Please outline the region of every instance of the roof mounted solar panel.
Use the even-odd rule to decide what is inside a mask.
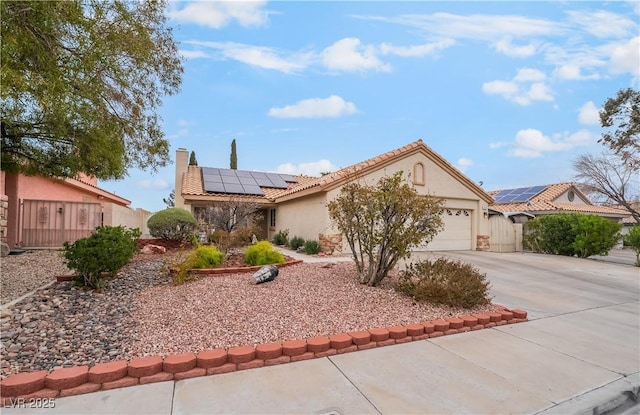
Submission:
[[[494,196],[494,200],[498,203],[520,203],[528,201],[546,188],[546,186],[535,186],[531,187],[526,187],[513,189],[509,189],[503,190]]]
[[[240,170],[235,170],[237,176],[240,177],[252,177],[251,173],[250,171]]]
[[[222,176],[226,176],[237,177],[237,173],[236,170],[228,169],[219,169],[220,171],[220,175]]]
[[[214,182],[204,182],[204,190],[205,192],[214,193],[225,193],[226,191],[223,184],[222,183]]]
[[[222,175],[221,178],[222,178],[222,182],[226,184],[240,184],[240,179],[236,176],[226,176]]]
[[[244,188],[239,184],[223,183],[224,188],[226,193],[237,194],[245,194]]]
[[[219,175],[220,173],[220,169],[216,168],[204,167],[202,167],[202,173],[205,174],[212,174]]]
[[[279,188],[287,188],[287,184],[283,178],[278,174],[272,173],[268,173],[266,174],[269,180],[273,183],[274,187]]]
[[[252,195],[258,195],[263,196],[264,194],[263,190],[258,186],[256,185],[242,185],[242,186],[244,190],[245,194]]]
[[[269,188],[277,187],[266,177],[255,177],[255,179],[257,183],[260,187],[271,187]]]
[[[288,174],[279,174],[279,175],[285,182],[296,183],[297,183],[297,179],[293,176]]]

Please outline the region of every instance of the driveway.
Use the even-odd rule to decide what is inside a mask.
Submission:
[[[494,302],[509,307],[526,309],[529,313],[529,319],[537,319],[604,307],[623,305],[635,306],[637,312],[640,295],[640,269],[634,266],[597,260],[531,253],[500,253],[469,251],[452,252],[414,253],[412,260],[445,256],[473,264],[486,274],[491,284],[491,293]]]

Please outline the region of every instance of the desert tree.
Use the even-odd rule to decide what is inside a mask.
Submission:
[[[238,164],[237,157],[236,141],[234,138],[231,143],[230,164],[230,169],[237,170],[237,162]]]
[[[408,258],[413,247],[430,242],[443,227],[440,213],[442,206],[441,200],[431,196],[419,195],[403,176],[403,172],[398,172],[390,176],[381,177],[375,186],[354,180],[344,185],[337,197],[327,204],[331,220],[347,242],[355,261],[360,283],[375,286],[379,284],[397,264],[399,260]]]
[[[601,155],[584,154],[577,157],[572,164],[575,172],[574,178],[590,196],[602,203],[620,205],[630,213],[636,222],[640,223],[640,212],[637,208],[637,203],[640,199],[640,181],[637,170],[632,165],[616,154],[606,152]]]
[[[261,204],[256,202],[245,200],[239,197],[231,197],[229,200],[217,202],[211,206],[199,209],[198,214],[198,219],[202,220],[217,229],[223,230],[227,232],[231,232],[242,226],[249,226],[263,218],[262,208]]]
[[[163,97],[179,92],[183,70],[182,62],[170,28],[166,24],[165,1],[79,0],[75,1],[0,1],[1,61],[0,97],[2,102],[0,119],[1,139],[1,169],[8,172],[72,178],[81,172],[101,179],[122,179],[130,168],[155,169],[166,165],[169,160],[169,145],[164,136],[158,111]]]
[[[615,97],[607,100],[599,114],[601,127],[609,129],[603,133],[599,141],[610,148],[614,152],[621,157],[621,159],[637,172],[640,170],[640,92],[630,88],[626,88],[618,91]]]
[[[166,208],[171,208],[175,207],[175,190],[173,189],[170,193],[167,198],[163,198],[163,203],[168,207]]]
[[[191,151],[189,161],[189,165],[193,166],[197,166],[198,164],[196,157],[195,151]]]

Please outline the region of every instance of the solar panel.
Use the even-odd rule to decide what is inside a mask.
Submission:
[[[222,183],[212,182],[205,182],[204,185],[204,189],[206,192],[217,193],[225,193],[226,191],[223,184]]]
[[[257,177],[255,178],[257,183],[260,187],[272,187],[270,188],[276,187],[267,177],[261,178],[262,177]]]
[[[237,177],[237,174],[235,170],[229,169],[219,169],[220,171],[220,175],[223,176],[228,176]]]
[[[244,190],[245,194],[254,195],[264,195],[264,193],[260,187],[256,185],[243,185]]]
[[[226,193],[241,194],[245,194],[243,187],[239,184],[223,183],[224,189]]]
[[[250,172],[252,176],[253,177],[257,179],[258,178],[265,178],[267,177],[265,173],[257,172]]]
[[[221,177],[224,184],[240,184],[240,180],[238,177],[234,176],[226,176],[222,175]]]
[[[253,185],[257,186],[257,181],[252,177],[238,177],[241,185]]]
[[[240,170],[236,170],[236,175],[239,177],[252,177],[251,172],[249,171]]]
[[[279,174],[279,175],[285,182],[296,183],[297,183],[297,179],[291,175],[285,174]]]
[[[269,180],[273,183],[274,187],[279,188],[287,188],[287,184],[284,179],[277,174],[273,173],[268,173],[266,174]]]
[[[222,181],[222,177],[218,175],[203,175],[203,180],[206,182],[214,182],[221,183]]]
[[[220,174],[219,170],[221,169],[216,168],[202,167],[202,173],[205,174],[213,174],[218,175]]]
[[[532,187],[526,187],[513,189],[509,189],[503,190],[494,196],[496,203],[510,203],[514,202],[517,203],[526,202],[546,188],[546,186],[534,186]]]

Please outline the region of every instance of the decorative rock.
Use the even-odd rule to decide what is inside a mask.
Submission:
[[[4,257],[3,258],[9,255],[10,250],[9,245],[4,242],[0,242],[0,257]]]
[[[140,251],[140,253],[145,254],[156,254],[163,253],[167,252],[165,247],[156,245],[148,244],[143,247]]]
[[[259,284],[272,281],[279,274],[278,268],[272,265],[268,265],[262,267],[252,275],[251,284]]]

